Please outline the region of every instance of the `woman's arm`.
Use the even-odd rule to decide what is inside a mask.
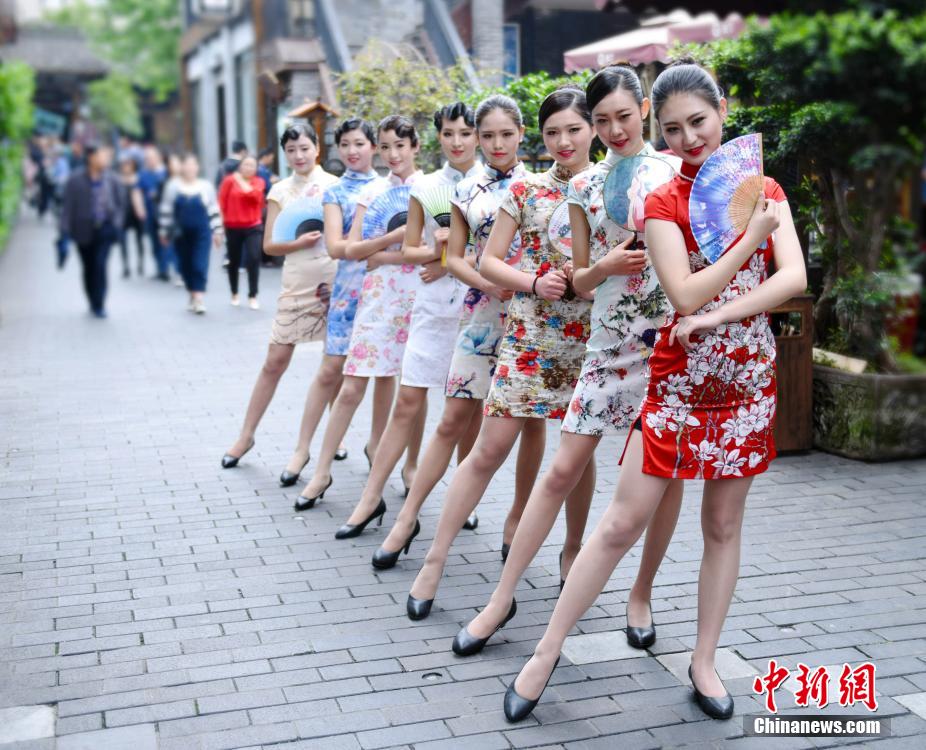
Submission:
[[[684,238],[678,225],[671,221],[650,218],[646,220],[646,237],[653,264],[660,283],[674,309],[682,315],[691,315],[720,293],[759,246],[779,225],[780,208],[777,200],[759,200],[743,236],[713,264],[696,272],[690,270]]]
[[[468,286],[487,291],[494,286],[478,273],[470,263],[465,259],[465,252],[469,236],[469,227],[461,210],[454,204],[451,209],[451,219],[450,234],[447,247],[447,265],[449,273]]]
[[[220,209],[223,215],[228,214],[228,201],[229,195],[232,185],[231,180],[225,178],[220,185],[218,193],[218,201]]]
[[[280,204],[271,199],[268,203],[268,208],[265,225],[263,244],[264,253],[271,256],[284,256],[291,253],[314,246],[321,237],[321,233],[317,231],[308,232],[303,234],[292,241],[284,242],[274,242],[272,239],[274,224],[281,210]]]
[[[615,275],[630,275],[642,271],[646,263],[644,250],[629,250],[630,244],[635,240],[634,234],[611,249],[608,253],[594,264],[590,266],[590,244],[591,230],[584,210],[578,205],[569,203],[569,210],[573,247],[573,285],[576,291],[584,295],[590,295],[607,277]]]
[[[330,257],[334,259],[344,259],[348,236],[342,234],[343,222],[343,213],[340,205],[335,203],[325,203],[323,207],[324,225],[324,233],[326,248]]]
[[[362,240],[362,223],[367,207],[362,204],[358,204],[345,249],[345,257],[352,260],[363,260],[374,254],[392,245],[400,243],[404,240],[405,232],[404,226],[398,228],[379,237],[367,240]]]
[[[402,262],[409,264],[422,264],[437,260],[441,258],[440,243],[435,242],[436,250],[432,250],[426,243],[422,242],[425,220],[423,208],[416,198],[410,197],[405,237],[401,251]]]
[[[143,222],[146,220],[147,216],[143,195],[141,190],[136,186],[132,187],[130,194],[131,205],[137,219]]]

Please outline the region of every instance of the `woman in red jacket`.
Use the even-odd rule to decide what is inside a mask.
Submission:
[[[227,268],[231,293],[231,305],[239,306],[238,285],[239,269],[242,264],[247,269],[249,306],[253,310],[260,309],[257,297],[261,254],[262,232],[262,213],[265,203],[265,187],[263,179],[257,176],[257,160],[253,155],[247,155],[240,162],[236,170],[224,178],[220,187],[218,199],[225,229],[229,264]]]

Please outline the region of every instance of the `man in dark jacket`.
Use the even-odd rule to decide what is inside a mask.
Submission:
[[[91,143],[85,147],[85,167],[72,174],[65,187],[60,218],[60,231],[77,245],[83,268],[83,283],[92,314],[99,318],[106,318],[105,301],[107,286],[106,269],[110,248],[118,236],[125,214],[125,193],[116,177],[109,169],[111,158],[110,150]]]
[[[236,171],[242,159],[248,155],[248,149],[244,142],[236,140],[232,142],[231,153],[221,164],[216,174],[215,185],[217,192],[225,177]]]

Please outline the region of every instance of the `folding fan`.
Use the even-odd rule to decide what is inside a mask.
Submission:
[[[414,197],[419,203],[427,215],[431,216],[440,227],[446,228],[450,226],[451,202],[456,188],[452,185],[438,185],[415,193]]]
[[[405,224],[407,220],[408,204],[411,187],[406,185],[392,187],[379,195],[367,208],[363,216],[362,233],[362,239],[370,239],[382,236]]]
[[[642,232],[644,227],[644,207],[647,194],[675,177],[676,171],[671,160],[651,155],[639,155],[622,159],[612,168],[607,177],[603,189],[603,201],[607,215],[620,226],[631,231]]]
[[[272,240],[276,242],[291,242],[306,232],[315,231],[323,231],[323,207],[320,196],[313,197],[300,197],[289,204],[279,213],[274,223],[272,235]]]
[[[552,245],[568,258],[572,258],[572,245],[571,228],[568,203],[563,200],[554,210],[551,216],[548,226],[548,236]]]
[[[690,222],[693,235],[703,255],[710,263],[714,263],[745,230],[758,201],[764,194],[762,139],[761,132],[733,139],[722,145],[710,155],[701,167],[693,183],[689,203]]]

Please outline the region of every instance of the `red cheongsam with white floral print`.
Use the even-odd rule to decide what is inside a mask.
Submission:
[[[668,333],[680,317],[677,312],[660,330],[647,366],[649,381],[640,414],[644,445],[643,472],[652,475],[677,478],[719,479],[754,475],[765,471],[776,454],[773,431],[776,406],[775,343],[766,313],[722,325],[692,337],[693,347],[688,353],[677,341],[670,347]],[[681,175],[646,196],[645,218],[675,222],[683,232],[691,271],[695,273],[708,265],[690,230],[689,197],[697,168],[684,163]],[[757,288],[765,280],[773,254],[773,238],[769,238],[766,248],[756,249],[720,294],[697,311],[704,314]],[[772,178],[765,178],[765,197],[781,202],[787,199],[782,189]]]

